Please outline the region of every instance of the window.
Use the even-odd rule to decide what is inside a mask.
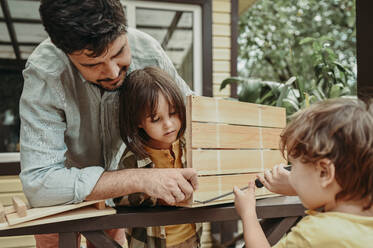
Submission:
[[[202,95],[202,34],[201,7],[198,5],[191,5],[171,3],[165,3],[146,1],[121,1],[125,8],[129,27],[133,27],[150,35],[158,41],[172,61],[179,74],[198,95]]]

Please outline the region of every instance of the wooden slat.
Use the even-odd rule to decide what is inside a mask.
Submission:
[[[231,17],[229,13],[213,13],[213,23],[216,24],[224,24],[229,25],[231,22]]]
[[[212,98],[191,96],[192,100],[192,106],[193,110],[192,117],[192,121],[222,123],[242,125],[248,125],[268,127],[273,127],[284,128],[286,125],[286,112],[285,108],[275,107],[235,101],[223,100],[219,100]]]
[[[12,198],[13,196],[17,196],[21,197],[22,200],[27,201],[25,195],[24,196],[23,192],[19,192],[15,193],[0,193],[0,202],[2,202],[4,206],[7,206],[12,204]]]
[[[231,29],[230,25],[222,24],[212,24],[213,28],[212,33],[213,31],[213,36],[221,36],[230,37],[231,33]]]
[[[99,210],[92,206],[87,206],[85,207],[84,207],[60,213],[50,216],[45,217],[38,219],[33,220],[22,223],[17,224],[6,227],[0,227],[0,230],[31,226],[40,225],[51,223],[66,221],[70,220],[81,219],[100,216],[115,214],[116,210],[110,207],[106,207],[105,209],[101,210]]]
[[[23,247],[21,248],[28,247],[35,247],[35,240],[33,235],[28,235],[26,236],[18,236],[4,237],[0,237],[0,247],[3,248],[16,248]]]
[[[13,176],[0,176],[0,193],[13,192],[18,192],[22,191],[22,186],[19,176],[15,175]]]
[[[222,124],[199,123],[193,122],[192,127],[193,132],[192,143],[192,148],[215,148],[238,149],[254,149],[258,148],[273,149],[278,149],[280,136],[282,129],[274,128],[264,128],[245,126],[226,125]],[[261,145],[260,136],[262,136],[262,143]]]
[[[193,201],[202,201],[210,199],[232,191],[234,186],[242,188],[248,185],[248,181],[256,178],[256,173],[251,173],[249,174],[228,175],[220,176],[202,176],[198,177],[199,188],[193,195]],[[273,194],[263,187],[264,188],[256,189],[256,195],[258,196],[269,195]],[[219,199],[221,201],[234,201],[234,194],[229,195],[229,196]]]
[[[216,72],[223,72],[230,73],[230,61],[213,61],[213,71]]]
[[[214,0],[212,5],[213,11],[213,12],[217,12],[230,13],[231,9],[231,3],[229,1],[215,0]]]
[[[27,211],[27,215],[24,217],[19,217],[17,213],[7,214],[7,218],[9,225],[13,225],[44,217],[71,210],[94,204],[100,201],[88,201],[86,202],[81,202],[83,203],[64,205],[47,207],[37,208],[32,208],[28,210]]]
[[[220,85],[223,80],[229,77],[230,77],[230,73],[226,73],[214,72],[213,75],[213,82],[214,84],[218,84]]]
[[[26,217],[27,213],[26,214],[27,209],[27,205],[26,204],[21,198],[17,196],[13,196],[12,199],[13,206],[15,207],[16,211],[17,218],[18,217]]]
[[[231,57],[231,56],[230,52],[231,53],[230,49],[225,49],[215,48],[217,49],[213,49],[213,57],[214,61],[222,60],[225,61],[230,61]]]
[[[262,151],[263,155],[263,163],[262,161],[261,150],[193,150],[192,156],[193,158],[193,162],[192,167],[197,170],[198,175],[210,175],[227,174],[238,173],[259,172],[263,172],[263,169],[271,169],[275,164],[286,163],[279,150],[266,150]]]
[[[226,48],[230,49],[231,45],[230,37],[218,36],[217,37],[213,37],[213,48]]]

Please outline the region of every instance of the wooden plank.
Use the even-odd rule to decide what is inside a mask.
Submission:
[[[106,207],[105,209],[101,210],[99,210],[92,206],[87,206],[77,209],[75,209],[57,214],[50,216],[45,217],[18,224],[13,225],[5,227],[0,227],[0,230],[6,229],[10,229],[30,226],[47,224],[78,219],[82,219],[87,218],[115,214],[116,210],[110,207]]]
[[[5,213],[5,209],[3,205],[2,205],[0,201],[0,226],[2,223],[6,223]]]
[[[218,48],[214,48],[213,51],[213,60],[216,61],[221,60],[226,61],[230,61],[231,57],[231,56],[230,52],[231,53],[230,49],[224,49]]]
[[[223,72],[230,73],[230,61],[213,61],[213,71],[216,72]]]
[[[214,84],[218,84],[220,85],[222,81],[229,77],[230,77],[230,73],[226,73],[214,72],[213,75],[213,82]]]
[[[13,192],[19,192],[23,190],[22,188],[22,184],[20,180],[18,175],[13,175],[15,176],[0,176],[0,193]]]
[[[88,240],[96,247],[115,248],[119,248],[123,247],[119,244],[108,235],[108,234],[101,230],[97,231],[90,231],[82,232],[82,233],[86,238]]]
[[[225,13],[215,12],[213,14],[213,23],[216,24],[225,24],[229,25],[231,22],[231,17],[229,13]]]
[[[224,97],[222,98],[229,97],[230,95],[230,87],[229,85],[222,90],[220,90],[220,83],[219,85],[213,84],[213,88],[214,96],[215,98],[219,98]]]
[[[18,217],[17,213],[7,214],[7,218],[9,225],[13,225],[32,220],[37,219],[48,216],[67,211],[79,208],[97,203],[99,200],[95,201],[89,201],[76,204],[63,205],[57,206],[34,208],[27,210],[27,216],[23,217]]]
[[[250,103],[211,98],[207,97],[194,97],[192,99],[192,105],[193,111],[192,120],[195,121],[208,122],[244,125],[284,128],[286,125],[286,112],[285,108],[268,106]]]
[[[193,148],[212,148],[235,149],[253,149],[257,148],[274,149],[278,149],[280,136],[282,129],[274,128],[264,128],[245,126],[227,125],[221,124],[199,123],[193,122],[192,125],[193,134],[192,145]],[[262,144],[260,138],[260,137],[262,137]]]
[[[258,150],[193,150],[192,156],[193,160],[193,168],[197,170],[198,175],[208,175],[227,174],[238,173],[259,172],[263,172],[263,169],[270,169],[276,164],[284,163],[287,161],[282,156],[280,150],[266,150],[262,151]]]
[[[212,6],[213,12],[217,12],[230,13],[231,9],[231,3],[229,1],[215,0],[214,0]]]
[[[16,193],[13,192],[9,193],[0,193],[0,202],[2,202],[4,206],[7,206],[12,204],[12,198],[13,196],[17,196],[21,197],[22,200],[27,201],[25,195],[24,196],[23,192],[18,192]]]
[[[213,36],[221,36],[230,37],[231,33],[231,29],[230,25],[224,24],[212,24],[213,28],[212,30]]]
[[[17,196],[13,196],[15,197],[12,197],[13,206],[15,207],[17,217],[26,217],[27,213],[26,214],[27,208],[26,203],[20,198]]]
[[[199,188],[193,195],[193,201],[203,201],[232,191],[234,186],[242,188],[248,185],[248,180],[255,180],[257,174],[253,173],[248,173],[244,174],[231,175],[217,176],[202,176],[198,177]],[[271,194],[265,187],[256,190],[256,195],[262,195]],[[219,199],[221,200],[234,200],[234,195],[232,194],[224,198]]]
[[[58,247],[61,248],[77,248],[79,247],[78,242],[78,233],[74,232],[70,232],[66,233],[59,233],[59,242]]]
[[[230,37],[219,36],[215,36],[214,38],[213,36],[213,48],[226,48],[230,49],[231,45],[231,41]]]
[[[0,237],[0,247],[3,248],[18,248],[23,247],[21,248],[30,247],[35,247],[36,243],[33,235],[28,235],[26,236],[16,236],[4,237]]]
[[[192,143],[192,96],[187,96],[186,103],[186,129],[185,133],[186,143],[186,158],[187,166],[188,168],[192,168]]]

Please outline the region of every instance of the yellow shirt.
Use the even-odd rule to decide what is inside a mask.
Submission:
[[[181,148],[178,140],[173,143],[171,148],[172,152],[168,149],[154,149],[149,147],[145,147],[145,148],[154,164],[156,168],[182,168],[182,164],[181,160],[182,154]],[[171,246],[179,244],[185,241],[190,238],[196,234],[196,229],[194,224],[182,224],[178,225],[171,225],[165,227],[166,233],[166,247]]]
[[[278,248],[286,247],[287,248],[309,248],[364,248],[373,247],[373,217],[362,216],[337,212],[328,212],[322,213],[314,211],[305,211],[308,215],[301,220],[296,226],[292,228],[290,233],[285,236],[273,247]]]

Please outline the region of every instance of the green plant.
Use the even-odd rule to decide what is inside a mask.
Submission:
[[[329,48],[331,39],[327,37],[322,37],[318,39],[308,37],[300,41],[300,45],[305,46],[311,45],[311,58],[314,76],[311,80],[306,79],[300,75],[290,77],[285,83],[263,81],[259,79],[255,79],[239,77],[231,77],[224,80],[221,85],[220,90],[224,89],[227,85],[234,84],[238,84],[238,97],[239,101],[249,102],[267,105],[285,107],[288,115],[290,115],[302,108],[312,103],[330,98],[340,97],[352,95],[356,95],[356,83],[349,84],[353,79],[352,72],[339,62],[336,55],[333,50]]]

